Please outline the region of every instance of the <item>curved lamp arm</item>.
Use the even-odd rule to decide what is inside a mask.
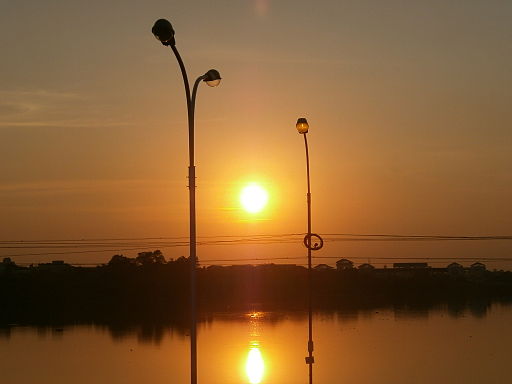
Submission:
[[[195,91],[197,87],[198,80],[196,80],[196,84],[194,86],[194,95],[193,99],[191,98],[189,81],[185,66],[181,57],[178,50],[175,45],[170,45],[171,48],[177,59],[183,78],[186,96],[187,108],[188,116],[189,138],[189,163],[194,165],[194,104],[192,100],[196,101],[195,100]]]

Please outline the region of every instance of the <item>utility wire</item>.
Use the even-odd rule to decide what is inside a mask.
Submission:
[[[163,248],[184,247],[189,245],[188,237],[143,237],[141,238],[121,238],[58,240],[24,240],[0,241],[0,249],[64,249],[68,251],[50,252],[39,252],[8,254],[2,257],[40,256],[109,252],[118,252],[136,250],[142,250],[150,248]],[[326,242],[339,242],[343,241],[356,242],[366,242],[381,241],[390,242],[413,241],[483,241],[512,240],[512,236],[496,235],[466,236],[431,235],[374,234],[334,233],[324,234]],[[199,241],[197,245],[245,245],[254,244],[258,245],[273,244],[300,243],[305,233],[290,233],[288,234],[275,234],[208,236],[198,237],[204,241]]]
[[[367,237],[388,238],[396,239],[401,238],[411,239],[412,238],[439,239],[445,239],[492,240],[512,240],[512,235],[475,235],[471,236],[463,235],[420,235],[414,234],[410,235],[402,234],[379,234],[357,233],[325,233],[324,237],[332,236],[336,237],[363,238]],[[57,244],[78,243],[88,243],[92,242],[97,243],[107,242],[144,241],[181,240],[187,240],[189,236],[180,236],[178,237],[149,237],[117,238],[63,239],[27,240],[0,240],[0,244],[9,244],[52,243]],[[236,240],[251,238],[257,239],[262,238],[275,238],[305,236],[305,233],[288,233],[286,234],[266,234],[244,235],[224,235],[198,236],[199,239],[216,239],[233,238]]]

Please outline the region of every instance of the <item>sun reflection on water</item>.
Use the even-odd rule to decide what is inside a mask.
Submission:
[[[254,384],[258,384],[262,382],[263,377],[265,368],[264,365],[264,361],[259,347],[257,344],[251,346],[247,357],[246,366],[246,373],[249,380],[249,383]]]
[[[260,344],[258,340],[260,337],[260,321],[264,316],[264,312],[253,311],[247,314],[250,329],[249,333],[252,340],[250,343],[249,350],[246,360],[245,367],[245,371],[250,384],[258,384],[262,382],[265,371],[265,365],[261,351]]]

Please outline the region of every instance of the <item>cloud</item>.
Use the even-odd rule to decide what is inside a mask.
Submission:
[[[179,182],[156,179],[102,179],[98,180],[62,180],[46,181],[24,182],[16,182],[0,184],[0,193],[4,193],[8,194],[13,193],[73,193],[94,192],[130,189],[153,189],[157,188],[166,189],[174,185],[180,184]]]
[[[9,113],[10,112],[14,114],[23,114],[37,112],[42,110],[57,103],[62,103],[71,100],[75,100],[81,98],[77,93],[46,91],[45,90],[19,91],[12,91],[0,90],[0,108]]]
[[[203,49],[193,51],[187,55],[196,59],[220,60],[231,63],[253,63],[276,64],[292,65],[296,64],[301,65],[310,65],[312,64],[330,66],[352,66],[369,65],[373,62],[364,58],[347,57],[341,58],[316,55],[306,55],[302,52],[295,52],[291,53],[284,51],[269,51],[265,52],[252,50],[244,47],[236,46],[237,47],[227,49],[211,48],[207,47]],[[386,65],[386,63],[380,63],[380,65]]]
[[[86,105],[86,97],[77,93],[45,90],[39,89],[37,90],[0,90],[0,128],[30,127],[73,128],[113,127],[133,125],[133,122],[128,120],[104,119],[83,119],[70,117],[70,114],[78,114],[82,105]]]
[[[53,120],[46,121],[42,120],[28,121],[0,121],[0,128],[4,127],[46,127],[57,128],[61,127],[66,128],[83,128],[106,127],[104,128],[113,127],[126,126],[133,125],[133,122],[123,121],[93,121],[81,120],[78,119],[74,120]]]
[[[0,90],[0,97],[19,98],[64,98],[76,98],[80,96],[77,93],[67,92],[51,91],[40,89],[35,90]]]
[[[2,117],[17,118],[24,117],[28,115],[32,115],[42,111],[50,109],[56,105],[60,105],[67,102],[81,98],[78,94],[66,92],[60,92],[41,90],[0,90],[0,110]]]

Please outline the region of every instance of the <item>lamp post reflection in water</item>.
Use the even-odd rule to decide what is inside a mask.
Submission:
[[[262,382],[265,371],[265,366],[259,343],[260,332],[259,330],[260,324],[259,320],[265,315],[261,312],[253,312],[246,315],[249,319],[251,341],[245,365],[245,372],[250,384],[258,384]]]

